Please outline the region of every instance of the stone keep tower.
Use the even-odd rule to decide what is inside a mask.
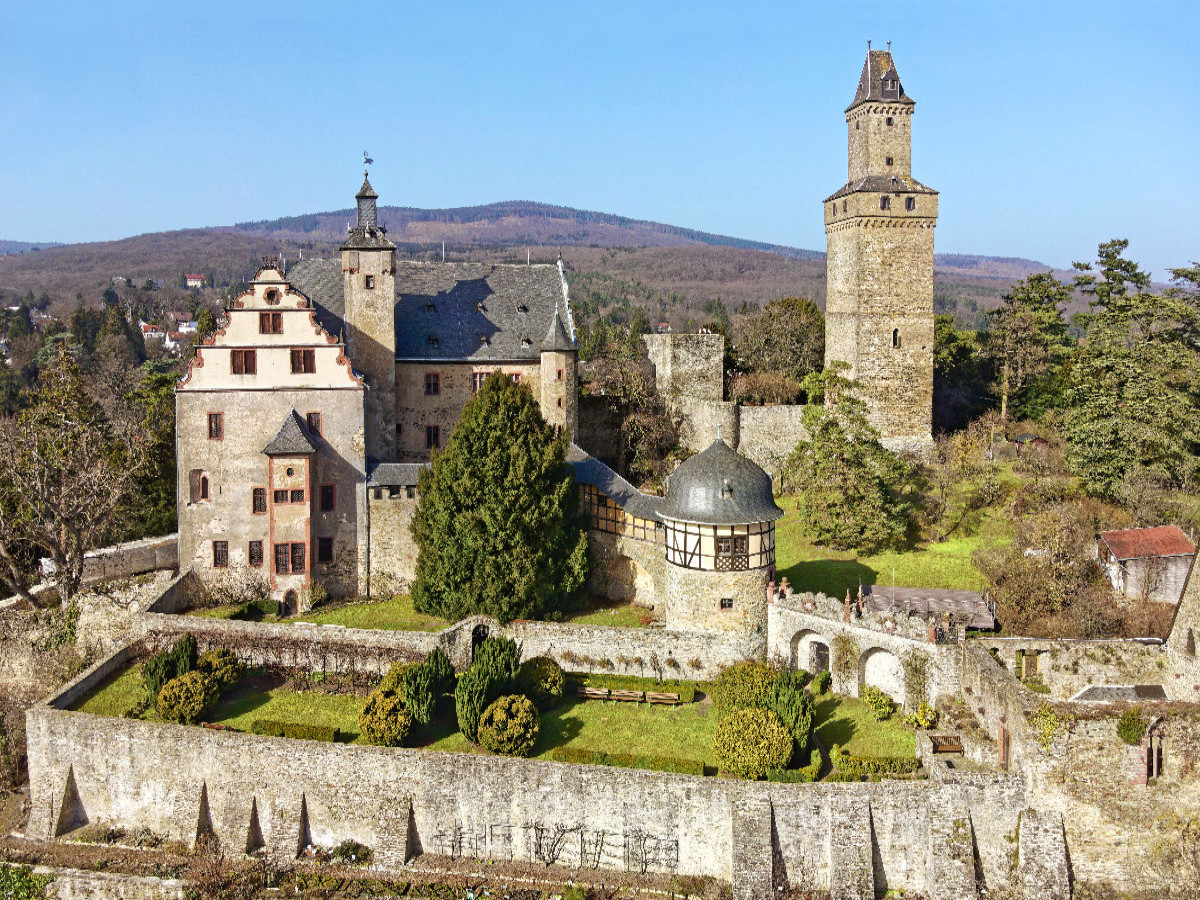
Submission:
[[[396,457],[396,432],[395,245],[386,238],[386,230],[377,223],[377,195],[364,172],[364,182],[356,196],[357,218],[341,248],[347,348],[356,370],[364,375],[366,387],[365,417],[366,456],[377,462],[395,461]]]
[[[933,355],[933,255],[938,193],[915,180],[911,174],[911,121],[915,102],[905,94],[890,52],[869,50],[854,99],[846,111],[848,130],[848,183],[823,202],[827,241],[826,365],[839,360],[851,365],[849,375],[858,381],[873,424],[887,447],[923,450],[931,442]]]
[[[657,511],[665,529],[666,564],[665,569],[666,621],[667,630],[715,632],[742,637],[747,658],[764,656],[766,647],[767,593],[775,574],[775,520],[784,514],[773,500],[771,478],[757,464],[733,451],[719,436],[707,449],[683,462],[668,481],[666,499]]]

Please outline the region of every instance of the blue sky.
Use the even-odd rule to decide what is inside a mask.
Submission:
[[[1056,265],[1093,256],[1097,243],[1118,235],[1132,240],[1130,254],[1162,278],[1166,268],[1200,258],[1198,215],[1200,118],[1195,60],[1200,14],[1186,2],[993,3],[537,2],[517,3],[90,3],[4,4],[0,17],[0,238],[79,241],[341,208],[351,205],[364,148],[377,160],[371,178],[384,203],[437,208],[518,199],[569,205],[811,249],[825,248],[820,201],[846,181],[844,108],[852,97],[869,37],[880,47],[890,38],[905,88],[915,99],[914,176],[941,191],[938,251],[1031,257]]]

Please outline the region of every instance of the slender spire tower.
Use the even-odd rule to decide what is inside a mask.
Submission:
[[[911,123],[915,102],[905,93],[890,51],[868,50],[855,96],[845,114],[848,127],[848,182],[824,201],[827,248],[826,365],[838,360],[848,363],[869,409],[869,419],[889,448],[923,450],[931,443],[933,354],[933,253],[938,193],[915,180],[911,173]]]

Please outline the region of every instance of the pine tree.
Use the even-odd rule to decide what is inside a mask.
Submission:
[[[419,550],[417,573],[411,592],[416,610],[454,620],[473,614],[488,614],[503,622],[518,618],[552,618],[567,608],[586,577],[587,542],[578,512],[576,485],[565,461],[567,436],[544,421],[528,386],[515,384],[501,372],[494,372],[466,405],[444,452],[434,454],[432,469],[422,473],[419,488],[420,498],[412,529]]]

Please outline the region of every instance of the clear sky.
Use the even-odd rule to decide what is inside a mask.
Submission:
[[[1031,257],[1058,266],[1093,256],[1098,242],[1118,236],[1131,238],[1130,254],[1156,274],[1200,258],[1199,73],[1196,63],[1200,13],[1192,2],[874,2],[581,2],[503,2],[75,3],[51,3],[10,2],[0,6],[0,238],[23,240],[85,241],[349,207],[361,177],[362,150],[376,158],[371,177],[383,203],[437,208],[519,199],[568,205],[804,248],[825,249],[820,201],[846,181],[845,108],[853,94],[869,37],[879,49],[890,38],[902,81],[915,102],[913,175],[941,192],[938,251]]]

